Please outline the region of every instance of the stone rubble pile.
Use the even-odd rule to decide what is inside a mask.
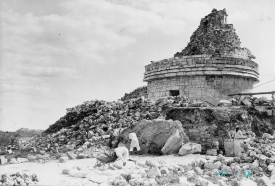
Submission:
[[[89,148],[97,146],[111,146],[115,145],[108,143],[111,135],[118,136],[126,129],[131,129],[142,120],[152,120],[166,115],[166,113],[171,107],[176,108],[182,107],[195,108],[210,108],[208,104],[204,102],[186,98],[185,96],[168,96],[155,101],[141,97],[124,101],[110,102],[95,100],[86,102],[73,108],[67,109],[67,114],[52,125],[42,134],[21,142],[20,147],[20,152],[31,154],[27,157],[29,161],[38,161],[40,162],[47,161],[53,153],[65,153],[73,150],[71,159],[78,157],[89,157],[86,152]],[[217,141],[215,136],[226,138],[228,131],[224,130],[224,125],[221,125],[221,121],[232,128],[230,121],[236,121],[245,126],[249,125],[251,118],[246,111],[236,111],[231,109],[229,113],[220,110],[214,111],[209,117],[207,113],[198,115],[197,113],[192,114],[191,118],[186,118],[182,121],[180,118],[175,120],[180,120],[190,141],[195,142],[202,145],[203,152],[212,148],[212,144]],[[240,96],[228,101],[239,105],[244,102],[244,99],[248,101],[254,100],[255,103],[261,105],[271,105],[271,102],[264,98],[249,98]],[[205,126],[201,127],[199,124],[197,131],[195,126],[189,129],[185,124],[186,121],[196,121]],[[205,122],[212,118],[216,118],[216,124],[210,125],[208,123],[202,124],[205,119]],[[189,117],[187,113],[182,113],[180,117]],[[125,143],[127,143],[127,135],[125,135]],[[267,129],[264,125],[261,127]],[[13,160],[10,162],[18,162]],[[220,146],[223,145],[220,141]],[[77,155],[82,153],[82,156]],[[174,113],[177,115],[180,113]]]
[[[107,185],[120,186],[136,186],[140,185],[144,186],[159,185],[170,185],[174,183],[180,183],[179,175],[183,169],[179,166],[168,165],[163,161],[150,161],[148,160],[144,163],[138,163],[136,164],[132,162],[127,162],[126,166],[123,166],[121,162],[116,162],[109,165],[108,166],[90,170],[85,170],[85,168],[81,168],[77,167],[63,169],[62,173],[75,177],[87,178],[95,185],[103,186]]]
[[[252,138],[254,139],[247,140],[245,141],[241,144],[242,148],[242,153],[238,158],[234,158],[236,162],[249,164],[251,168],[253,171],[255,170],[257,176],[261,176],[264,175],[269,177],[275,174],[275,156],[274,158],[275,152],[275,143],[274,137],[269,134],[265,133],[262,139]]]
[[[138,123],[134,126],[128,128],[123,131],[120,136],[126,147],[130,148],[129,134],[133,132],[136,133],[139,141],[139,145],[141,149],[142,154],[162,154],[166,155],[171,154],[178,153],[183,144],[189,142],[189,138],[186,135],[182,126],[180,122],[178,121],[159,119],[149,120],[143,120]]]
[[[147,88],[147,86],[141,86],[143,87],[139,87],[134,90],[128,94],[129,93],[125,93],[125,94],[121,99],[122,101],[131,99],[135,98],[142,97],[142,96],[146,98],[148,97]]]
[[[118,131],[122,132],[126,128],[133,126],[138,122],[142,120],[152,120],[161,117],[166,108],[173,106],[174,107],[183,107],[192,106],[190,107],[209,106],[203,102],[195,102],[194,100],[190,100],[184,96],[177,96],[175,97],[168,97],[162,98],[156,101],[142,97],[123,101],[109,102],[97,100],[84,102],[83,104],[69,109],[67,109],[67,114],[52,125],[45,131],[43,136],[38,136],[33,138],[21,145],[23,150],[43,154],[49,152],[54,152],[67,151],[82,148],[84,150],[95,144],[105,142],[109,139],[110,134],[119,135]],[[105,145],[109,145],[106,142]]]
[[[0,185],[7,186],[16,186],[18,185],[23,186],[36,185],[40,182],[39,181],[36,174],[34,174],[30,175],[25,173],[21,173],[17,172],[18,173],[10,174],[1,174]]]
[[[105,167],[91,169],[87,169],[78,167],[68,168],[63,169],[62,173],[74,177],[89,179],[93,184],[91,185],[102,186],[108,185],[119,186],[135,186],[140,185],[144,186],[161,185],[169,185],[200,186],[237,186],[248,185],[252,186],[261,185],[272,185],[275,176],[269,176],[265,175],[264,171],[258,168],[253,165],[242,162],[237,158],[227,158],[219,154],[216,158],[204,157],[206,158],[201,157],[197,160],[189,164],[185,164],[180,162],[176,165],[167,164],[162,160],[157,161],[155,160],[148,160],[144,163],[139,162],[136,164],[132,162],[128,162],[124,167],[120,161],[110,164]]]
[[[264,106],[268,108],[270,108],[273,104],[273,102],[265,97],[260,97],[244,96],[234,96],[234,97],[228,100],[220,100],[218,106],[249,106],[247,107],[256,106]]]
[[[239,38],[235,32],[235,30],[232,24],[227,24],[226,21],[227,14],[225,9],[220,11],[213,9],[211,13],[206,16],[202,19],[198,28],[192,35],[188,44],[181,52],[177,52],[174,56],[175,57],[204,54],[222,54],[226,53],[235,52],[243,53],[250,59],[256,58],[251,53],[249,49],[240,47],[241,42]]]

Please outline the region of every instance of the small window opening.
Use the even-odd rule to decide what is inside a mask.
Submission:
[[[178,96],[179,94],[179,90],[169,90],[169,95],[172,96]]]

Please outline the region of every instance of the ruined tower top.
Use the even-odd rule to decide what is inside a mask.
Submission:
[[[198,28],[192,35],[188,44],[181,52],[178,52],[173,56],[176,57],[205,54],[215,55],[216,54],[225,54],[231,52],[237,52],[241,51],[242,53],[246,53],[249,59],[256,58],[251,53],[249,49],[240,47],[241,42],[237,34],[236,34],[232,24],[227,24],[227,16],[226,9],[220,10],[213,9],[211,13],[206,16],[202,19]]]

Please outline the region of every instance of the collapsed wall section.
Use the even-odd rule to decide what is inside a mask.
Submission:
[[[186,134],[189,138],[191,142],[199,143],[202,147],[203,153],[205,153],[207,149],[211,149],[213,142],[218,141],[221,149],[224,147],[224,140],[229,138],[228,132],[231,130],[235,130],[236,127],[240,127],[246,136],[252,132],[254,132],[258,137],[262,137],[263,133],[268,133],[273,134],[274,126],[274,120],[272,116],[268,115],[266,111],[259,111],[254,108],[225,108],[221,107],[205,108],[174,108],[172,107],[166,111],[166,119],[177,120],[181,122]]]

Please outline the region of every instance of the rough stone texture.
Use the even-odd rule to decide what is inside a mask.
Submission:
[[[149,121],[147,120],[143,120],[134,126],[131,127],[124,130],[121,135],[123,141],[126,142],[126,146],[129,147],[129,133],[132,132],[136,133],[137,137],[138,137],[141,150],[144,153],[154,153],[158,154],[162,153],[161,150],[164,146],[167,140],[178,130],[182,140],[181,143],[185,142],[189,140],[184,131],[180,122],[178,121],[166,120],[160,119],[156,119],[154,120]],[[176,146],[178,150],[180,149]]]
[[[179,155],[185,155],[195,153],[200,153],[202,149],[201,150],[201,146],[202,145],[198,144],[192,142],[190,142],[185,144],[180,148],[179,153]]]
[[[148,171],[147,175],[150,179],[150,177],[161,176],[161,173],[158,167],[154,167],[152,168]]]
[[[202,20],[198,29],[193,34],[187,46],[182,52],[178,52],[173,58],[161,60],[162,61],[153,62],[145,67],[144,81],[148,83],[148,97],[156,100],[161,97],[170,95],[170,90],[179,90],[179,95],[185,95],[191,98],[199,99],[207,101],[216,101],[222,99],[226,99],[228,94],[246,91],[252,88],[254,83],[258,82],[259,75],[257,63],[253,62],[251,59],[255,58],[247,48],[241,48],[239,39],[232,24],[227,24],[225,21],[227,15],[225,10],[218,11],[214,9],[213,11]]]
[[[68,161],[68,157],[60,157],[59,160],[59,162],[63,163],[67,161]]]
[[[235,31],[232,24],[227,24],[227,14],[225,9],[219,11],[214,8],[211,13],[206,16],[202,19],[198,28],[192,35],[188,44],[185,49],[180,52],[176,53],[175,56],[197,55],[200,54],[220,54],[234,52],[238,52],[250,59],[251,58],[256,58],[251,53],[249,49],[240,47],[241,42]]]
[[[200,55],[198,56],[185,56],[177,59],[173,58],[155,62],[145,67],[145,72],[144,81],[148,81],[148,97],[156,100],[161,97],[169,96],[169,90],[179,90],[180,95],[185,95],[190,98],[200,99],[203,100],[214,99],[217,101],[221,99],[226,99],[228,94],[242,92],[251,89],[254,83],[258,81],[258,65],[254,62],[248,59],[242,59],[228,56],[218,57],[214,57],[206,55]]]
[[[184,141],[183,140],[183,136],[180,135],[180,133],[179,129],[177,130],[176,130],[174,134],[171,136],[170,137],[166,142],[164,146],[161,150],[164,155],[168,155],[170,154],[177,153],[182,146]]]
[[[255,133],[257,136],[262,137],[263,133],[272,133],[273,120],[271,116],[267,116],[265,112],[260,112],[252,108],[226,108],[222,107],[212,108],[175,108],[171,107],[170,109],[167,109],[166,118],[167,119],[177,120],[181,122],[186,134],[189,138],[191,142],[201,144],[202,148],[202,153],[206,153],[207,149],[214,149],[214,142],[218,141],[220,149],[224,148],[224,140],[230,138],[228,132],[231,130],[235,130],[236,126],[239,126],[241,130],[245,132],[245,134],[251,134],[251,131]]]
[[[147,90],[147,86],[142,86],[144,87],[140,87],[136,89],[129,93],[125,93],[125,95],[120,99],[123,100],[128,100],[133,98],[137,98],[143,96],[145,98],[149,97],[148,96]]]

